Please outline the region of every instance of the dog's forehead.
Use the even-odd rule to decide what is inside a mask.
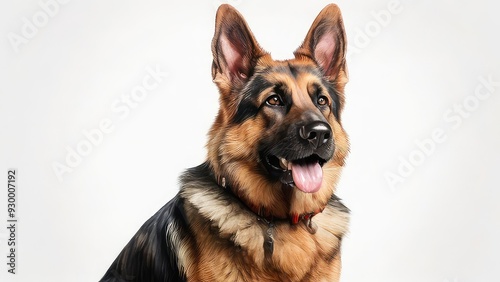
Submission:
[[[269,66],[260,69],[256,74],[271,84],[279,85],[291,92],[303,91],[308,89],[311,84],[322,84],[323,82],[322,74],[316,66],[309,64],[299,64],[288,61],[283,61],[276,64]]]

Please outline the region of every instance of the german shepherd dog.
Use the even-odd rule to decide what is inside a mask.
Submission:
[[[220,94],[220,108],[209,134],[207,159],[203,164],[187,170],[181,177],[180,192],[144,224],[117,257],[101,281],[339,281],[341,266],[341,241],[348,228],[349,211],[334,194],[349,148],[347,136],[342,126],[340,117],[344,103],[344,87],[347,81],[346,56],[346,38],[340,11],[336,5],[330,4],[321,11],[310,28],[303,43],[294,53],[294,59],[278,61],[260,47],[240,13],[229,5],[221,5],[217,11],[214,37],[212,43],[213,60],[212,76]]]

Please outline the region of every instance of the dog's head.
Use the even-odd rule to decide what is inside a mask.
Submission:
[[[220,93],[220,110],[209,134],[208,149],[208,160],[216,176],[224,181],[245,204],[265,215],[283,218],[316,212],[323,209],[332,196],[348,151],[348,140],[340,119],[344,101],[344,87],[347,81],[347,72],[345,63],[346,47],[345,33],[340,11],[336,5],[330,4],[323,9],[313,23],[302,45],[294,52],[295,58],[283,61],[274,60],[260,47],[242,16],[230,5],[222,5],[217,12],[215,33],[212,43],[213,60],[212,75]]]

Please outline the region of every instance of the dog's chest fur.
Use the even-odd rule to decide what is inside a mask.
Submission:
[[[317,233],[311,234],[303,222],[293,226],[287,221],[268,222],[250,211],[230,193],[211,181],[202,181],[198,180],[185,182],[180,192],[187,218],[190,218],[189,229],[193,236],[187,236],[179,239],[180,246],[186,246],[179,256],[179,265],[185,269],[189,281],[335,281],[332,277],[338,277],[340,270],[340,241],[347,228],[349,215],[347,210],[335,197],[331,200],[323,212],[312,219],[318,226]]]

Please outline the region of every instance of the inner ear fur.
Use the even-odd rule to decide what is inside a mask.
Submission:
[[[215,33],[212,42],[212,51],[213,55],[212,76],[215,80],[218,74],[223,76],[227,79],[234,85],[238,85],[246,82],[253,72],[257,59],[266,53],[259,45],[244,19],[240,13],[230,5],[224,4],[218,8],[216,16],[216,22]]]
[[[310,28],[303,43],[294,53],[296,58],[307,57],[315,61],[322,71],[325,77],[332,81],[337,80],[340,75],[344,75],[346,71],[345,61],[346,51],[346,36],[341,13],[339,7],[334,4],[328,4],[317,16]]]

